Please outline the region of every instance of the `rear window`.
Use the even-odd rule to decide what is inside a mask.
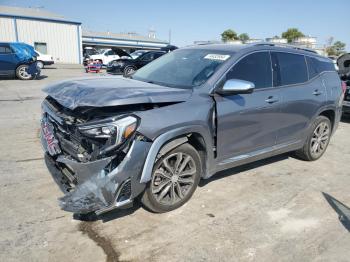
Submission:
[[[276,85],[280,86],[303,83],[308,81],[307,66],[306,67],[305,57],[302,55],[278,52],[273,52],[272,54],[277,62],[279,71],[279,76]]]

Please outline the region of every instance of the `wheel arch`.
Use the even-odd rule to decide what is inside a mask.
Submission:
[[[333,130],[334,128],[336,116],[335,110],[331,109],[327,109],[319,113],[319,116],[324,116],[328,118],[330,120],[332,129]]]
[[[185,127],[172,130],[161,135],[155,139],[148,153],[142,172],[140,180],[141,183],[146,183],[151,180],[153,168],[155,161],[173,149],[181,145],[181,144],[188,143],[194,147],[198,152],[201,158],[202,162],[202,172],[201,176],[205,178],[209,176],[211,172],[209,168],[213,163],[213,155],[211,138],[207,131],[203,127],[199,126],[193,126],[191,127]]]

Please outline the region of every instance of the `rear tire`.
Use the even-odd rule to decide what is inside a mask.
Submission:
[[[327,117],[323,116],[318,116],[312,125],[311,131],[302,149],[296,151],[296,155],[300,158],[307,161],[314,161],[320,158],[325,152],[328,146],[330,139],[332,128],[331,122]]]
[[[29,74],[28,75],[27,69],[28,71],[29,66],[24,64],[25,65],[22,65],[18,66],[16,70],[16,74],[17,78],[19,78],[21,80],[29,80],[33,79],[33,76]]]
[[[178,208],[187,202],[193,194],[200,180],[202,170],[201,167],[201,160],[199,155],[195,148],[186,143],[172,150],[157,160],[154,166],[151,181],[149,182],[143,195],[141,201],[146,208],[154,212],[159,213],[167,212]]]

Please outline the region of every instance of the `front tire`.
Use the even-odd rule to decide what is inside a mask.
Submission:
[[[19,78],[21,80],[29,80],[33,79],[33,76],[30,74],[29,74],[27,70],[28,70],[29,66],[27,65],[22,65],[18,66],[16,70],[16,74],[17,78]]]
[[[43,69],[44,67],[44,63],[41,61],[37,61],[37,67],[40,67],[38,68]]]
[[[127,66],[124,68],[123,75],[124,77],[128,77],[133,74],[136,70],[136,68],[132,66]]]
[[[201,167],[201,160],[197,150],[191,146],[192,145],[185,143],[167,153],[166,155],[157,160],[154,166],[151,180],[148,184],[141,200],[144,206],[153,212],[160,213],[167,212],[176,209],[186,203],[192,196],[200,180],[202,170]]]
[[[325,152],[328,146],[330,139],[332,128],[331,122],[327,117],[323,116],[318,116],[315,120],[312,126],[311,131],[309,135],[303,148],[297,151],[296,155],[302,159],[308,161],[314,161],[320,158]]]

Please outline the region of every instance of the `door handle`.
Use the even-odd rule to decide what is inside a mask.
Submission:
[[[317,88],[313,93],[313,95],[317,96],[322,94],[323,92],[318,90]]]
[[[278,102],[280,100],[278,98],[271,96],[270,96],[264,101],[270,104]]]

